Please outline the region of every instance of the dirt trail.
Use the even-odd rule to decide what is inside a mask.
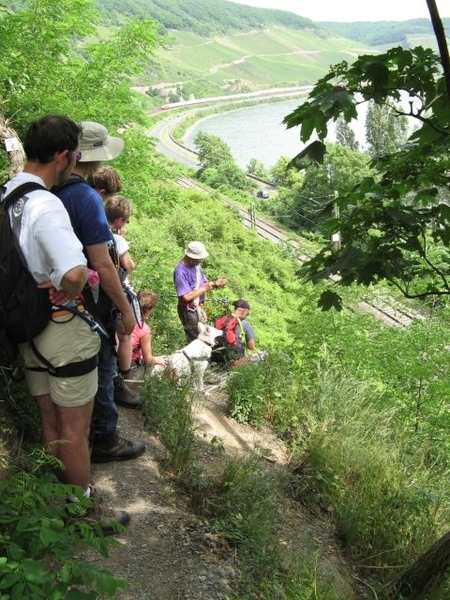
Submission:
[[[117,594],[118,600],[226,600],[239,590],[239,575],[234,553],[221,539],[212,533],[207,524],[194,515],[181,495],[171,489],[164,475],[160,473],[157,459],[163,455],[164,449],[158,439],[144,430],[142,412],[120,408],[121,435],[146,441],[147,452],[137,460],[93,465],[93,480],[109,505],[129,511],[131,518],[131,524],[123,535],[117,536],[117,547],[111,549],[109,558],[105,560],[88,550],[83,557],[92,560],[126,579],[129,583],[128,590]],[[287,453],[281,442],[267,432],[261,433],[239,424],[227,416],[227,395],[217,386],[207,386],[205,393],[196,410],[197,435],[205,442],[202,467],[214,469],[224,457],[248,454],[256,448],[264,448],[270,455],[268,460],[282,465],[287,459]],[[343,600],[351,600],[354,596],[327,523],[312,517],[297,503],[287,501],[282,513],[286,515],[286,524],[280,528],[280,543],[287,549],[295,543],[295,548],[304,548],[305,555],[317,555],[316,564],[322,579],[330,582]],[[218,444],[222,452],[213,451]]]

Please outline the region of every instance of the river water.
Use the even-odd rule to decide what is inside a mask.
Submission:
[[[235,110],[221,114],[216,114],[201,120],[192,126],[187,132],[184,138],[185,145],[191,149],[195,150],[194,138],[199,131],[220,137],[228,145],[236,163],[245,170],[252,158],[259,160],[267,168],[273,167],[281,156],[292,158],[301,151],[304,146],[299,137],[300,129],[296,127],[288,130],[282,122],[283,118],[299,106],[302,100],[298,98],[269,104],[262,104]],[[356,127],[352,125],[361,148],[365,143],[364,134],[364,120],[360,118]],[[330,127],[329,141],[334,141],[334,127]]]

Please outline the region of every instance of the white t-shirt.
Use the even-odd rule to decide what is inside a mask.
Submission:
[[[114,233],[113,235],[119,257],[120,257],[128,251],[129,251],[129,245],[127,241],[124,237],[119,234]]]
[[[28,199],[24,206],[20,234],[19,244],[25,258],[29,270],[37,283],[41,283],[50,280],[56,289],[60,289],[61,280],[66,273],[73,268],[81,265],[85,266],[87,262],[80,242],[73,231],[68,213],[59,198],[47,190],[34,190],[26,194]],[[6,186],[6,194],[25,182],[32,181],[45,185],[42,179],[38,176],[23,172],[14,176]],[[22,210],[20,202],[9,208],[10,217],[13,210]]]

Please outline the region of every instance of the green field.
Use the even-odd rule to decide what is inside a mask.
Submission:
[[[329,34],[323,30],[304,29],[299,31],[280,27],[271,27],[261,31],[255,31],[211,38],[204,38],[188,32],[172,30],[171,35],[176,41],[170,49],[158,51],[160,70],[144,83],[150,84],[164,81],[173,82],[202,80],[222,89],[227,89],[229,81],[239,81],[242,87],[249,89],[270,87],[312,84],[327,71],[330,65],[345,60],[353,62],[358,54],[372,52],[369,47]]]

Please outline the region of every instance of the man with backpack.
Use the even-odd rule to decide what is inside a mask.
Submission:
[[[134,459],[144,453],[146,448],[142,441],[131,441],[120,436],[117,429],[118,412],[115,400],[114,380],[117,374],[115,346],[116,317],[120,314],[124,333],[131,334],[135,324],[135,319],[119,278],[118,267],[111,258],[110,250],[114,250],[114,241],[106,218],[101,195],[85,181],[100,166],[101,162],[114,159],[121,153],[124,143],[120,138],[110,136],[104,126],[95,122],[85,121],[80,124],[82,129],[80,148],[82,155],[72,170],[72,174],[66,185],[57,189],[55,193],[60,198],[68,213],[75,232],[83,246],[88,260],[88,266],[99,274],[99,294],[97,300],[87,287],[84,294],[87,308],[109,333],[109,340],[102,340],[99,356],[98,377],[98,390],[95,398],[90,437],[92,445],[91,461],[95,463]],[[134,408],[140,404],[139,396],[130,390],[126,390],[121,397],[121,404]]]
[[[27,160],[24,169],[4,185],[1,191],[2,204],[8,207],[7,212],[17,249],[26,270],[33,276],[35,286],[47,290],[49,301],[48,323],[41,332],[18,345],[23,361],[28,387],[39,408],[42,428],[42,442],[48,453],[58,458],[64,466],[57,475],[65,483],[81,487],[86,497],[91,497],[88,434],[94,398],[97,388],[97,355],[100,345],[99,335],[91,328],[90,318],[79,303],[78,296],[87,281],[86,259],[82,247],[73,230],[67,212],[57,197],[49,191],[53,186],[63,184],[79,159],[81,128],[65,116],[49,115],[32,123],[24,136],[24,148]],[[100,522],[105,532],[114,533],[111,522],[125,524],[129,521],[128,513],[119,510],[107,521]],[[30,304],[34,302],[35,289],[32,282],[26,300]],[[3,262],[6,239],[4,235],[1,240]]]
[[[250,311],[250,305],[245,299],[239,299],[233,302],[234,310],[232,313],[228,313],[216,319],[214,326],[223,331],[223,335],[218,339],[212,353],[211,361],[231,367],[237,366],[245,361],[247,351],[252,352],[256,351],[255,335],[250,324],[246,319]]]

